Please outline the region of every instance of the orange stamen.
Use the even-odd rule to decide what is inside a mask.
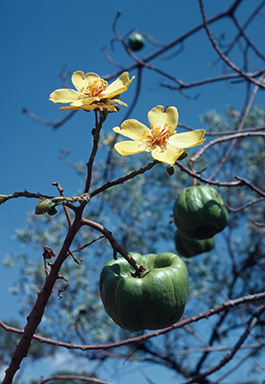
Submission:
[[[173,135],[174,131],[172,127],[166,124],[162,127],[156,127],[151,129],[150,132],[146,133],[144,139],[146,146],[147,149],[152,150],[157,147],[159,147],[163,151],[166,149],[167,145],[168,139]]]
[[[102,79],[98,79],[91,82],[87,85],[88,86],[82,88],[81,91],[82,94],[87,97],[96,97],[100,95],[107,87],[108,86],[108,82]]]

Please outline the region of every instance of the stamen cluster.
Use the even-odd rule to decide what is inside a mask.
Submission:
[[[101,79],[94,80],[94,81],[89,83],[87,86],[82,88],[81,91],[82,94],[89,97],[96,97],[100,95],[108,86],[108,82],[100,78]]]
[[[157,147],[160,147],[161,152],[162,151],[166,150],[168,139],[173,135],[174,131],[174,129],[170,126],[168,124],[164,124],[164,126],[162,127],[156,127],[151,129],[150,131],[145,134],[144,141],[146,145],[146,149],[148,150],[152,150]]]

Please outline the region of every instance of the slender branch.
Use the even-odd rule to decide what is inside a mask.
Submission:
[[[203,28],[204,28],[204,23],[201,23],[179,37],[170,42],[171,43],[166,44],[161,48],[142,59],[143,62],[147,63],[151,61],[176,45],[183,42],[185,40],[189,37],[196,33]],[[230,15],[238,6],[240,2],[240,1],[236,0],[227,11],[221,13],[213,17],[208,20],[208,25]],[[120,75],[125,69],[124,68],[103,78],[107,80],[109,80]],[[130,71],[138,67],[140,63],[136,62],[130,66],[126,67],[126,71]]]
[[[100,120],[98,123],[98,118],[97,111],[95,111],[95,116],[96,120],[95,124],[95,128],[92,132],[93,136],[93,146],[89,160],[87,164],[87,175],[84,193],[88,193],[88,192],[90,188],[92,176],[92,169],[96,154],[98,150],[98,147],[100,135],[100,131],[104,122],[106,118],[106,116],[103,112],[99,112],[100,116]]]
[[[212,316],[220,313],[229,311],[230,309],[235,308],[244,304],[248,303],[252,303],[256,301],[260,301],[265,300],[265,291],[260,293],[252,295],[248,295],[237,299],[231,300],[226,301],[221,305],[215,308],[186,319],[179,321],[171,326],[157,331],[147,333],[143,335],[137,337],[131,338],[117,342],[107,344],[85,345],[67,343],[35,335],[32,337],[42,343],[46,343],[52,345],[64,347],[70,349],[78,349],[83,351],[92,350],[96,350],[100,349],[105,350],[118,347],[141,342],[161,335],[180,328],[192,323],[197,322],[203,319],[207,319]],[[7,326],[2,322],[0,320],[0,326],[4,328],[5,330],[14,332],[15,333],[23,333],[23,331],[16,328]]]
[[[244,178],[242,178],[238,176],[234,177],[241,182],[243,183],[241,184],[248,186],[249,188],[257,193],[264,198],[265,198],[265,192],[255,186],[250,182]]]
[[[25,197],[28,198],[36,198],[40,199],[43,198],[53,199],[54,197],[55,196],[50,196],[39,193],[31,193],[26,190],[22,192],[14,192],[13,194],[5,195],[0,195],[0,204],[2,204],[7,201],[13,198]]]
[[[233,367],[220,377],[218,378],[218,382],[220,382],[224,380],[227,377],[233,373],[246,361],[257,353],[257,351],[255,350],[253,350],[245,356]],[[243,349],[243,347],[242,345],[240,349]]]
[[[265,1],[263,0],[254,10],[250,15],[243,25],[242,30],[245,31],[252,21],[262,9],[264,7],[265,3]],[[228,55],[229,53],[241,37],[241,33],[239,32],[232,42],[230,43],[228,48],[225,50],[225,54]],[[213,64],[214,65],[220,60],[221,60],[219,56],[218,57]],[[234,12],[234,11],[230,13],[230,15],[234,22],[234,16],[233,18]]]
[[[194,178],[202,182],[210,185],[214,185],[220,187],[237,187],[243,185],[243,182],[239,181],[229,182],[225,182],[208,180],[208,179],[193,171],[184,165],[183,164],[182,162],[178,161],[175,162],[175,163],[180,169],[188,174]]]
[[[102,233],[107,239],[110,243],[113,249],[113,256],[115,260],[117,252],[121,254],[135,270],[137,275],[145,270],[145,268],[137,263],[135,261],[129,253],[129,252],[122,247],[116,240],[113,236],[112,233],[100,224],[84,218],[82,220],[82,225],[86,225],[91,227]]]
[[[41,379],[36,383],[39,384],[44,384],[50,381],[57,380],[77,380],[86,382],[92,384],[110,384],[112,383],[108,382],[95,378],[91,377],[87,377],[74,375],[54,375],[56,376],[52,376],[46,379]]]
[[[171,90],[176,90],[187,89],[197,87],[202,85],[209,84],[221,81],[225,81],[235,79],[240,79],[243,77],[239,74],[233,74],[235,73],[231,74],[218,76],[212,78],[208,78],[188,83],[185,83],[181,81],[171,77],[171,81],[172,80],[180,85],[174,86],[167,84],[160,83],[160,86]],[[264,71],[265,70],[260,70],[254,73],[246,73],[249,77],[254,78],[259,77]]]
[[[23,197],[30,198],[41,199],[45,198],[50,199],[53,203],[58,204],[64,204],[76,202],[80,202],[80,203],[84,202],[88,202],[90,198],[89,194],[85,194],[78,196],[67,197],[63,196],[57,197],[47,195],[39,193],[32,193],[25,190],[26,191],[17,192],[7,195],[0,195],[0,205],[9,200],[15,198]]]
[[[188,174],[194,178],[195,178],[205,183],[210,185],[214,185],[220,187],[225,187],[223,186],[230,187],[238,187],[244,185],[248,186],[249,188],[259,194],[260,196],[265,197],[265,192],[258,188],[249,181],[245,179],[238,176],[235,176],[235,179],[239,180],[236,182],[227,182],[213,181],[203,177],[199,174],[191,170],[185,166],[179,161],[175,161],[177,162],[175,163],[180,169]]]
[[[224,137],[220,137],[212,140],[207,143],[189,160],[189,164],[191,164],[191,165],[197,161],[206,151],[208,149],[212,146],[213,146],[222,142],[233,140],[235,140],[248,137],[254,137],[258,136],[265,137],[265,133],[263,132],[258,132],[252,131],[242,132],[235,133]]]
[[[238,128],[238,132],[241,132],[243,129],[247,119],[249,115],[253,104],[257,93],[260,87],[256,86],[254,88],[251,96],[242,119],[240,123]],[[214,179],[219,172],[222,168],[228,159],[234,148],[237,142],[237,139],[234,139],[231,143],[229,148],[226,153],[221,160],[218,167],[216,169],[210,177],[210,179]],[[260,78],[261,81],[263,78],[263,74]]]
[[[90,196],[91,198],[104,191],[116,185],[122,184],[127,181],[134,178],[136,176],[144,173],[152,168],[154,168],[152,167],[160,162],[156,160],[153,161],[144,167],[136,171],[133,171],[127,175],[116,180],[109,182],[108,182],[96,190],[91,193]]]
[[[242,28],[234,15],[233,14],[232,18],[235,25],[239,32],[239,37],[243,37],[245,40],[248,46],[252,48],[252,49],[256,54],[258,56],[264,61],[265,60],[265,56],[259,51],[254,43],[252,43],[252,42],[245,33],[245,28],[246,27]],[[263,2],[263,6],[265,3],[265,2]]]
[[[70,214],[69,208],[67,206],[63,205],[64,210],[68,223],[69,228],[72,224],[72,218]],[[65,197],[63,188],[61,186],[59,182],[53,182],[52,184],[57,187],[57,188],[59,192],[61,197]]]
[[[59,121],[51,122],[47,122],[47,121],[40,118],[35,115],[26,108],[23,108],[22,111],[23,113],[27,114],[28,117],[41,124],[41,125],[48,126],[49,126],[55,129],[59,128],[61,126],[74,116],[74,114],[78,111],[72,111],[68,114],[67,114],[65,118],[64,118]]]
[[[262,201],[264,201],[264,198],[262,197],[257,199],[256,199],[247,203],[242,206],[237,208],[233,208],[229,206],[226,203],[226,208],[230,211],[234,213],[239,212],[251,206],[253,206],[253,205]]]
[[[265,306],[262,307],[252,316],[249,322],[247,327],[233,348],[233,349],[226,353],[224,357],[220,360],[220,362],[213,367],[207,370],[203,373],[192,378],[191,379],[184,382],[181,384],[188,384],[195,383],[209,375],[215,372],[221,368],[227,363],[231,360],[236,353],[249,335],[251,331],[255,326],[258,322],[259,318],[265,310]]]
[[[255,80],[252,76],[250,76],[245,73],[238,67],[232,62],[229,59],[220,49],[217,44],[209,28],[209,23],[206,18],[204,9],[203,2],[202,0],[199,0],[200,7],[204,25],[205,29],[210,40],[214,48],[223,61],[236,72],[239,74],[248,81],[253,83],[261,88],[265,89],[265,85],[260,81]]]

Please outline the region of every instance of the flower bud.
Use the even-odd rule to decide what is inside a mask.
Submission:
[[[35,214],[37,215],[41,215],[47,213],[50,215],[50,214],[55,214],[56,212],[54,213],[54,209],[56,209],[53,202],[49,199],[41,199],[38,203],[35,208]],[[48,213],[51,212],[53,213]]]
[[[171,176],[175,173],[175,169],[174,165],[168,165],[166,169],[167,172],[169,176]]]
[[[145,44],[145,40],[141,34],[137,32],[135,32],[129,36],[128,43],[129,48],[133,51],[137,51],[143,48],[144,44]]]

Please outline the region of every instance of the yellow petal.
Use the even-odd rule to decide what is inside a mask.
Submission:
[[[78,100],[80,94],[76,91],[71,89],[58,89],[56,90],[50,94],[49,99],[55,103],[59,103],[57,102],[63,103],[74,102],[72,101]]]
[[[75,107],[82,106],[84,107],[91,104],[95,101],[97,101],[100,99],[97,97],[88,97],[84,99],[80,99],[75,101],[70,104],[73,106],[77,106]]]
[[[121,141],[123,142],[116,143],[114,146],[115,150],[122,155],[127,156],[125,155],[130,155],[139,153],[144,151],[142,144],[140,141]]]
[[[167,108],[166,112],[164,112],[164,108],[162,105],[158,105],[151,110],[149,111],[148,116],[149,123],[151,128],[163,127],[166,124],[170,126],[175,130],[177,126],[178,122],[178,113],[177,108],[173,107],[171,107]]]
[[[91,82],[100,78],[97,74],[93,73],[87,73],[85,76],[83,71],[77,71],[73,73],[72,78],[72,82],[75,87],[78,91],[82,91],[80,90],[85,87],[86,88],[89,84]]]
[[[121,128],[117,127],[113,128],[114,132],[118,133],[122,135],[130,138],[133,140],[139,140],[143,139],[145,135],[149,133],[151,131],[145,125],[134,119],[128,119],[130,120],[126,120],[121,124]]]
[[[77,107],[70,105],[71,106],[61,107],[58,109],[63,110],[79,110],[84,108],[81,106]]]
[[[104,91],[99,95],[103,98],[111,98],[124,92],[128,89],[128,87],[134,78],[133,76],[131,80],[129,78],[128,72],[124,72],[112,83],[107,87],[105,91]]]
[[[176,160],[180,157],[183,152],[183,150],[178,148],[176,148],[168,144],[166,149],[163,151],[162,152],[160,148],[155,148],[151,153],[152,157],[157,160],[159,161],[170,165],[175,163]]]
[[[196,130],[188,132],[181,133],[179,134],[175,134],[170,137],[168,141],[169,143],[177,148],[189,148],[203,143],[205,139],[203,139],[205,132],[203,129],[198,129],[200,130]]]

